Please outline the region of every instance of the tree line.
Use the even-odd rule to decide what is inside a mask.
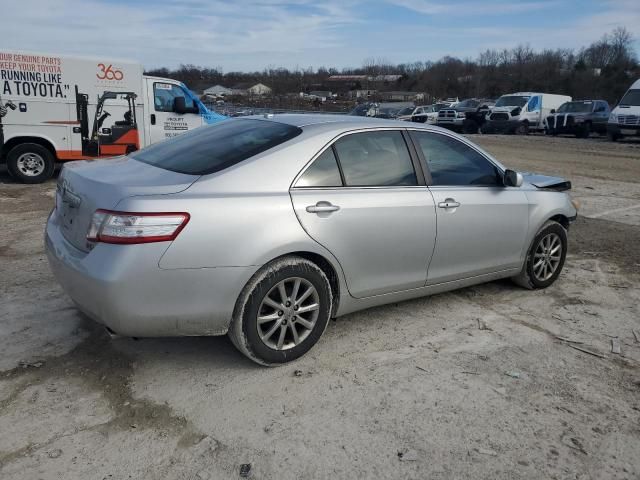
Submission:
[[[303,69],[269,68],[254,72],[224,72],[221,67],[205,68],[193,65],[182,65],[176,69],[159,68],[146,73],[184,81],[194,92],[201,92],[208,87],[218,84],[230,87],[239,83],[263,83],[272,88],[275,95],[322,90],[341,91],[358,88],[377,88],[381,90],[403,90],[426,93],[429,99],[479,97],[495,98],[504,93],[529,90],[570,95],[574,98],[599,98],[614,103],[622,96],[632,81],[640,76],[640,68],[631,33],[625,28],[620,27],[580,50],[561,48],[536,51],[526,44],[511,49],[487,50],[479,54],[476,59],[461,59],[449,55],[436,61],[418,61],[413,63],[395,64],[385,59],[367,58],[361,67],[339,69],[324,67]],[[339,86],[327,81],[328,77],[335,74],[364,75],[400,74],[401,78],[396,82],[376,86],[357,83]]]

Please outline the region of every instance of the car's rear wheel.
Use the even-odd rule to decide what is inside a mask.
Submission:
[[[317,342],[324,332],[329,321],[332,304],[332,294],[329,280],[323,271],[311,261],[295,256],[287,256],[273,261],[256,273],[244,289],[237,302],[233,320],[229,330],[229,336],[236,347],[249,358],[259,364],[271,366],[285,363],[296,359],[308,352]]]
[[[535,237],[530,247],[521,273],[513,279],[516,284],[530,289],[545,288],[553,284],[560,274],[565,262],[567,251],[567,233],[564,227],[555,221],[548,221],[543,226]]]
[[[55,167],[55,160],[51,152],[46,148],[38,144],[32,143],[24,143],[16,146],[9,151],[7,155],[7,168],[13,178],[24,183],[31,184],[41,183],[47,180],[53,175]]]

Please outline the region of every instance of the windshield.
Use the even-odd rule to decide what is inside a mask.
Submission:
[[[414,109],[414,107],[405,107],[398,112],[398,116],[405,115],[409,115],[413,113]]]
[[[437,104],[433,105],[433,110],[434,112],[438,112],[442,109],[450,106],[448,105],[450,104],[441,103],[439,104]]]
[[[498,99],[494,107],[523,107],[528,101],[530,97],[528,96],[503,96]]]
[[[593,102],[566,102],[559,107],[557,111],[559,113],[588,113],[592,111]]]
[[[161,168],[175,172],[193,175],[205,175],[222,170],[283,143],[302,133],[300,128],[278,122],[250,119],[229,119],[210,126],[204,126],[130,154],[130,158]]]
[[[349,115],[360,116],[366,116],[367,113],[371,106],[370,104],[363,104],[356,106],[349,114]]]
[[[626,93],[618,105],[622,106],[640,106],[640,89],[633,89],[635,90],[630,90]]]
[[[476,102],[478,101],[472,99],[468,99],[460,102],[454,107],[457,108],[474,108],[478,106],[479,102]]]

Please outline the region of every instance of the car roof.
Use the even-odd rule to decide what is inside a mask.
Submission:
[[[351,115],[329,114],[265,114],[242,117],[239,119],[252,119],[267,120],[290,125],[301,128],[315,126],[329,125],[339,128],[346,128],[350,129],[367,128],[383,127],[406,128],[407,126],[396,120],[392,120]]]

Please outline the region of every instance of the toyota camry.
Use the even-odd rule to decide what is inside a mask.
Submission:
[[[268,115],[232,119],[196,130],[114,160],[83,161],[66,164],[58,179],[55,207],[46,224],[45,247],[54,275],[80,310],[118,335],[139,336],[228,335],[241,352],[260,365],[282,364],[302,356],[318,342],[330,319],[366,308],[432,294],[507,277],[529,289],[549,287],[560,275],[567,252],[567,228],[578,212],[567,192],[571,185],[564,179],[511,171],[466,138],[432,126],[350,116],[314,115]]]

